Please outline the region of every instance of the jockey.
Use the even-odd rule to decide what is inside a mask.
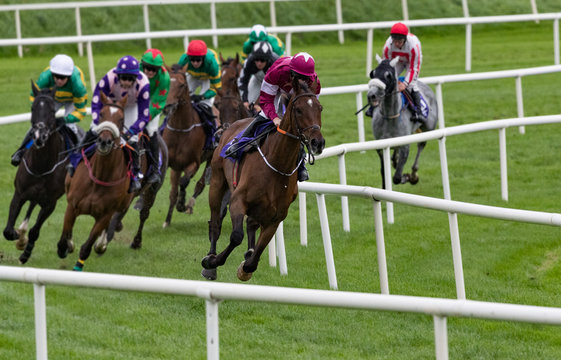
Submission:
[[[149,106],[150,100],[150,85],[147,76],[139,70],[139,62],[130,54],[119,59],[116,67],[108,71],[101,80],[97,84],[92,97],[92,122],[90,128],[82,142],[82,146],[92,141],[97,135],[94,129],[100,122],[99,114],[103,105],[101,102],[100,92],[103,92],[107,97],[117,101],[121,100],[124,96],[128,95],[127,103],[124,109],[124,122],[125,128],[122,136],[133,149],[130,153],[132,158],[132,172],[131,183],[129,189],[129,193],[137,192],[142,188],[139,179],[142,176],[140,172],[140,162],[138,148],[138,134],[142,132],[150,120]],[[74,169],[71,161],[68,170],[72,176]]]
[[[261,111],[261,107],[257,104],[259,98],[261,86],[266,73],[268,70],[279,57],[278,55],[273,52],[272,47],[268,42],[264,41],[255,43],[253,50],[245,62],[238,81],[238,86],[242,100],[246,109],[249,110],[252,104],[256,112]]]
[[[296,78],[311,87],[313,83],[318,83],[315,93],[318,98],[321,88],[319,80],[315,70],[315,61],[311,55],[305,52],[300,52],[291,57],[282,57],[276,61],[265,75],[261,88],[260,96],[261,112],[244,131],[241,138],[252,136],[252,132],[264,124],[270,123],[278,128],[281,122],[281,119],[284,114],[280,100],[282,94],[290,93],[292,90],[292,80]],[[303,160],[298,170],[298,181],[305,181],[309,179],[308,173]],[[240,148],[234,144],[226,151],[226,157],[234,153]],[[300,159],[304,159],[305,151],[302,146],[300,155]]]
[[[246,60],[251,52],[254,50],[255,43],[262,41],[266,41],[272,46],[273,52],[279,56],[283,56],[285,52],[285,48],[283,43],[278,36],[268,34],[266,28],[262,25],[256,23],[251,29],[248,39],[244,42],[242,52],[242,60]]]
[[[187,71],[187,80],[190,92],[191,100],[208,108],[204,110],[215,112],[213,105],[217,91],[221,89],[221,76],[218,58],[216,51],[209,49],[204,41],[200,40],[192,40],[189,44],[186,53],[182,55],[178,63],[182,67],[188,64]],[[199,94],[194,93],[199,86],[200,88]],[[216,122],[218,118],[217,114],[214,114]]]
[[[159,173],[159,145],[157,137],[160,115],[164,108],[169,91],[170,83],[170,78],[169,73],[164,65],[164,57],[160,50],[156,49],[148,49],[141,58],[140,69],[149,79],[150,87],[150,122],[145,126],[145,131],[149,137],[149,147],[151,156],[147,157],[152,168],[151,174],[146,181],[151,184],[158,183],[162,180]]]
[[[406,70],[405,78],[403,82],[398,82],[398,90],[401,92],[406,89],[410,92],[415,108],[415,112],[411,120],[422,122],[426,121],[422,113],[421,103],[419,90],[417,84],[417,80],[420,72],[422,61],[422,57],[421,44],[418,38],[414,34],[410,33],[408,28],[405,24],[398,22],[391,27],[390,36],[386,41],[383,50],[383,59],[392,59],[399,56],[399,60],[395,67],[398,75]]]
[[[68,142],[72,143],[76,142],[78,130],[75,123],[81,121],[86,114],[87,94],[87,89],[83,73],[81,69],[74,65],[73,59],[66,55],[60,54],[52,58],[50,62],[50,66],[40,74],[36,84],[39,89],[56,87],[55,100],[55,111],[64,106],[65,110],[64,118],[57,119],[57,127],[61,127],[62,132]],[[19,148],[12,156],[11,162],[13,166],[18,166],[25,152],[32,144],[31,130],[29,130]],[[34,100],[34,96],[32,91],[29,98],[32,104]],[[62,127],[65,124],[69,124],[64,127]],[[64,130],[68,128],[70,131]]]

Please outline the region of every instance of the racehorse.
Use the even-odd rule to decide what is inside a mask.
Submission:
[[[146,175],[142,181],[142,189],[134,196],[142,195],[142,201],[140,202],[139,215],[140,220],[137,232],[130,246],[132,249],[140,249],[142,246],[142,233],[144,225],[150,214],[150,211],[155,201],[156,196],[163,183],[168,165],[168,155],[167,146],[162,138],[158,133],[157,137],[160,151],[160,172],[162,181],[155,184],[148,184]],[[95,244],[94,249],[98,254],[103,254],[105,251],[109,242],[113,239],[115,231],[119,231],[123,229],[122,220],[127,212],[128,208],[123,212],[117,212],[113,217],[107,230]],[[148,167],[146,156],[151,156],[147,148],[147,143],[148,139],[146,135],[142,135],[141,140],[139,145],[140,149],[140,161],[142,173],[146,174]]]
[[[243,104],[238,87],[238,80],[241,70],[241,66],[239,62],[239,56],[237,53],[235,59],[230,57],[225,61],[220,53],[220,58],[222,62],[221,67],[221,71],[222,93],[215,103],[220,113],[220,121],[223,128],[227,128],[231,124],[237,120],[247,118],[249,115]]]
[[[402,97],[398,89],[398,79],[395,66],[399,60],[398,56],[392,60],[382,60],[377,54],[378,65],[371,75],[372,79],[369,82],[368,99],[371,105],[375,107],[372,118],[372,126],[375,139],[383,139],[412,134],[418,132],[434,130],[438,119],[437,104],[435,95],[431,88],[420,81],[416,81],[419,89],[428,106],[429,111],[425,124],[411,121],[412,113],[406,106],[402,106]],[[393,184],[403,184],[409,182],[414,185],[420,180],[417,173],[419,157],[427,142],[420,142],[417,146],[417,152],[411,174],[403,174],[403,169],[409,154],[409,144],[395,148],[392,157],[392,164],[395,169]],[[382,185],[385,189],[383,154],[382,150],[377,150],[381,163]]]
[[[175,63],[169,71],[170,77],[170,88],[163,112],[167,117],[167,123],[163,131],[162,136],[168,148],[171,187],[169,197],[170,202],[166,218],[163,227],[170,226],[174,205],[179,212],[192,213],[192,207],[194,203],[194,198],[202,192],[202,188],[197,187],[189,205],[190,211],[185,205],[185,191],[191,179],[195,175],[205,158],[210,156],[204,149],[206,137],[200,117],[191,102],[190,93],[185,73],[187,65],[183,68]],[[181,177],[182,172],[186,175]]]
[[[69,252],[68,243],[72,238],[72,232],[77,216],[84,214],[90,215],[96,220],[85,243],[81,247],[78,261],[74,267],[74,271],[81,271],[85,261],[89,256],[93,245],[96,240],[109,225],[111,219],[115,212],[123,212],[128,208],[134,194],[128,192],[131,173],[130,168],[131,164],[126,162],[121,146],[121,134],[124,124],[124,109],[128,96],[116,102],[108,98],[104,93],[100,92],[101,101],[104,106],[100,113],[100,123],[94,130],[98,135],[96,141],[96,150],[90,161],[85,155],[84,150],[82,150],[83,161],[78,164],[73,177],[67,176],[65,184],[67,203],[62,233],[58,245],[58,257],[65,258]]]
[[[248,238],[250,242],[258,226],[261,230],[256,246],[250,243],[237,272],[238,278],[243,281],[249,280],[256,269],[261,255],[271,239],[280,223],[286,218],[289,207],[297,195],[297,173],[299,155],[302,144],[306,145],[310,154],[320,154],[326,144],[321,132],[321,115],[322,107],[317,98],[314,89],[310,90],[307,85],[294,79],[292,84],[294,93],[288,101],[287,108],[279,127],[265,139],[262,145],[257,147],[258,151],[246,153],[239,163],[221,157],[222,148],[228,143],[254,119],[250,118],[237,121],[225,131],[215,152],[211,163],[212,173],[209,194],[211,213],[209,224],[210,251],[202,261],[203,270],[202,275],[206,278],[212,280],[216,279],[216,268],[224,264],[230,253],[242,242],[244,235],[243,223],[244,217],[248,216]],[[220,234],[224,215],[223,208],[223,198],[231,194],[229,209],[233,228],[228,246],[220,254],[216,255],[216,247]]]
[[[56,208],[57,201],[64,193],[64,181],[66,172],[65,167],[69,156],[64,156],[65,144],[64,138],[59,132],[56,125],[54,96],[56,92],[56,88],[39,90],[32,81],[32,90],[35,97],[32,107],[31,118],[33,145],[26,152],[18,168],[14,182],[15,190],[11,201],[8,220],[3,233],[5,238],[12,241],[19,239],[16,245],[19,250],[24,250],[19,259],[22,264],[27,262],[31,254],[43,224]],[[35,224],[29,232],[28,240],[25,236],[31,214],[37,204],[41,207]],[[18,230],[13,229],[15,222],[24,204],[29,201],[29,206],[23,222]]]

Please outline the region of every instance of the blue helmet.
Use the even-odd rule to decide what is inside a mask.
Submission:
[[[139,67],[139,63],[137,59],[131,55],[129,55],[122,57],[118,62],[115,71],[118,74],[131,74],[138,75],[140,72]]]

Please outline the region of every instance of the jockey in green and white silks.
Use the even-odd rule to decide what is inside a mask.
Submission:
[[[150,120],[144,130],[150,140],[149,142],[150,156],[147,157],[152,170],[148,179],[148,183],[158,183],[162,180],[159,171],[159,145],[157,136],[157,132],[160,124],[160,116],[165,106],[170,86],[170,78],[169,73],[164,65],[164,57],[160,50],[156,49],[148,49],[141,58],[140,66],[140,70],[146,75],[149,80],[150,86],[150,106],[149,104]]]
[[[244,42],[242,50],[242,59],[244,62],[253,50],[254,46],[257,42],[264,41],[268,42],[271,46],[274,53],[278,55],[279,57],[284,56],[285,50],[284,44],[279,37],[268,33],[265,27],[260,24],[255,24],[251,29],[248,39]]]
[[[82,70],[74,65],[73,59],[66,55],[60,54],[52,58],[49,65],[39,76],[36,85],[39,89],[56,87],[55,100],[55,111],[64,106],[65,110],[64,118],[59,120],[59,125],[68,124],[67,126],[75,135],[77,132],[76,123],[81,121],[86,114],[87,94],[86,84]],[[19,165],[26,149],[32,145],[31,134],[29,130],[22,143],[17,151],[13,154],[11,163],[15,166]],[[63,131],[66,141],[72,143],[76,140],[76,134],[72,140],[67,132]],[[31,105],[35,99],[32,91],[31,91],[29,98]]]

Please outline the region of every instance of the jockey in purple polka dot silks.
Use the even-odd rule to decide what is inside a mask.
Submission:
[[[95,128],[99,123],[99,115],[103,105],[100,98],[100,92],[103,92],[108,98],[118,101],[128,95],[127,102],[124,109],[124,129],[122,137],[134,150],[130,152],[132,157],[132,170],[133,174],[130,187],[129,192],[136,192],[140,190],[141,186],[139,179],[142,175],[140,173],[140,165],[138,147],[138,134],[142,132],[150,120],[150,85],[149,80],[146,75],[139,70],[139,61],[130,54],[121,58],[118,62],[116,67],[108,71],[101,80],[97,84],[92,97],[92,123],[82,144],[86,144],[97,136],[95,132]]]

